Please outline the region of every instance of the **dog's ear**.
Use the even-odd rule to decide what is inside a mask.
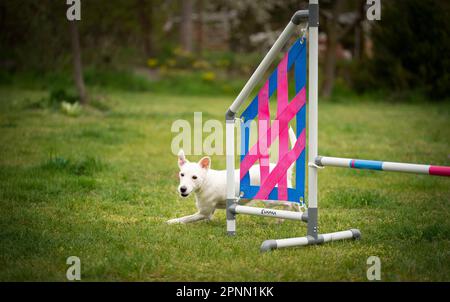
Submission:
[[[200,167],[204,169],[209,169],[211,164],[211,160],[210,157],[206,156],[207,157],[203,157],[199,162]]]
[[[185,156],[184,152],[181,148],[178,154],[178,164],[180,168],[185,164],[188,162],[188,161]]]

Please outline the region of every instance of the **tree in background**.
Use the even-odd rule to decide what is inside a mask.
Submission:
[[[376,22],[372,35],[374,46],[374,56],[371,62],[371,73],[375,78],[370,82],[376,85],[397,90],[421,90],[428,95],[434,98],[442,98],[450,96],[450,3],[446,1],[428,0],[411,0],[407,1],[395,1],[383,3],[381,21]],[[365,87],[369,89],[374,87]]]
[[[326,51],[323,66],[323,80],[321,90],[321,95],[328,98],[332,94],[337,71],[336,70],[336,64],[337,58],[336,54],[338,43],[343,41],[349,33],[353,32],[357,28],[359,28],[359,32],[363,33],[361,27],[361,23],[364,18],[364,12],[365,1],[358,0],[352,3],[346,2],[342,0],[332,0],[334,1],[324,2],[320,11],[325,22],[322,28],[325,32],[327,37]],[[351,22],[345,26],[341,26],[339,20],[346,7],[346,13],[350,12],[355,16]],[[358,57],[359,54],[354,54]],[[359,36],[360,39],[364,37]]]
[[[323,76],[324,78],[321,90],[322,95],[325,97],[329,97],[332,92],[334,84],[336,69],[336,51],[338,39],[338,18],[342,11],[343,1],[341,0],[336,0],[332,5],[330,15],[326,22],[327,41],[327,45],[326,50]]]
[[[180,35],[180,39],[181,45],[184,50],[188,52],[192,52],[193,48],[193,24],[192,20],[193,4],[193,0],[182,0],[181,8],[181,12]]]
[[[145,54],[147,58],[152,57],[155,55],[153,36],[154,36],[153,31],[154,24],[153,17],[153,6],[155,5],[154,1],[150,0],[136,0],[136,7],[140,24],[143,39],[144,49]]]
[[[82,68],[81,53],[79,38],[79,34],[77,25],[76,21],[69,21],[70,32],[72,49],[73,62],[74,74],[74,78],[76,86],[80,101],[80,103],[84,105],[88,103],[87,93],[86,92],[83,74]]]
[[[196,48],[198,56],[201,57],[203,53],[203,49],[204,29],[204,23],[205,5],[204,0],[197,0],[198,21],[198,31],[197,48]]]

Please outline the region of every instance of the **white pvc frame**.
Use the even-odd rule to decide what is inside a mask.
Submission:
[[[308,229],[307,236],[303,237],[274,240],[267,240],[261,245],[261,250],[265,251],[276,248],[314,244],[343,239],[360,238],[359,230],[351,230],[327,234],[319,235],[318,230],[317,167],[314,163],[318,153],[318,8],[318,0],[309,0],[309,11],[298,11],[293,17],[246,84],[228,110],[226,117],[226,156],[227,178],[227,231],[229,235],[236,235],[236,214],[244,214],[278,218],[283,218],[304,221],[308,223]],[[307,15],[309,19],[309,124],[308,185],[308,209],[306,213],[299,213],[276,210],[268,210],[237,205],[238,198],[235,183],[235,114],[254,88],[260,81],[271,64],[283,47],[294,33],[296,28],[300,23],[299,19]],[[269,215],[268,211],[273,211]]]

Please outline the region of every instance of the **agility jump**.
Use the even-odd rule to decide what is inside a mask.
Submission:
[[[446,176],[450,176],[450,167],[341,158],[318,156],[318,42],[319,8],[318,0],[310,0],[308,10],[297,11],[229,108],[226,114],[226,157],[227,179],[227,200],[226,207],[227,231],[229,235],[236,235],[236,214],[245,214],[302,221],[307,223],[307,235],[302,237],[272,240],[262,242],[261,251],[266,251],[278,248],[309,245],[344,239],[359,239],[361,235],[358,228],[325,234],[318,233],[318,203],[317,192],[318,168],[328,166]],[[303,36],[295,41],[256,96],[237,119],[236,114],[287,42],[295,33],[298,26],[306,21],[308,25],[308,50],[309,54],[308,97],[308,186],[307,211],[298,212],[250,207],[237,204],[240,199],[249,199],[296,202],[300,204],[304,203],[306,147],[306,40]],[[234,176],[235,164],[235,120],[240,119],[241,131],[240,189],[236,193]],[[268,149],[277,138],[279,142],[278,161],[270,171]],[[276,91],[277,97],[276,127],[270,125],[269,99]],[[260,186],[250,184],[249,170],[258,160],[260,168]],[[250,131],[248,124],[258,118],[258,139],[255,145],[249,147]],[[289,151],[288,143],[289,122],[295,118],[296,122],[296,142]],[[288,73],[294,67],[295,95],[290,101],[288,97]],[[287,175],[289,168],[295,163],[295,188],[287,187]]]

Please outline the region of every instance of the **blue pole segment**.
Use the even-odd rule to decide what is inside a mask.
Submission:
[[[382,167],[383,163],[382,161],[362,160],[352,160],[350,163],[350,167],[353,168],[360,169],[379,170],[383,170]]]

